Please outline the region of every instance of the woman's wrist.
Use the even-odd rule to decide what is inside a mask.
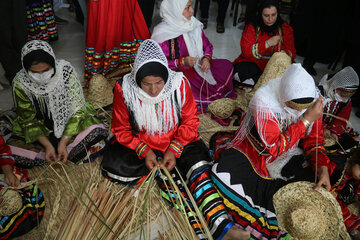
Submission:
[[[308,129],[309,128],[311,124],[310,121],[309,121],[303,117],[302,116],[300,120],[303,122],[303,123],[306,129]]]

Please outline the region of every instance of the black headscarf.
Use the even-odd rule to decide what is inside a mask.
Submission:
[[[54,71],[56,71],[55,66],[55,60],[50,54],[43,50],[40,49],[29,52],[27,55],[26,54],[23,58],[23,65],[26,71],[28,71],[31,66],[34,65],[41,63],[46,63],[50,65],[50,66],[54,68]]]
[[[164,81],[166,84],[168,77],[168,69],[162,64],[158,62],[149,62],[140,67],[136,73],[136,82],[140,88],[141,86],[141,82],[145,76],[152,76],[161,77]]]
[[[280,16],[279,9],[279,5],[277,0],[260,0],[258,4],[257,14],[254,18],[249,20],[249,24],[252,24],[256,30],[259,26],[261,30],[261,31],[269,34],[273,33],[274,35],[276,34],[279,27],[282,27],[283,22],[284,22]],[[277,10],[278,15],[277,18],[276,22],[271,26],[267,26],[263,21],[262,16],[263,9],[272,7],[273,5]]]

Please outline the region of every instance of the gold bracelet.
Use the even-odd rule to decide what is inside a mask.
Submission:
[[[181,65],[184,66],[185,66],[185,62],[184,58],[185,60],[184,56],[181,61]]]
[[[310,127],[311,123],[303,117],[302,116],[301,120],[303,123],[306,129],[308,129]]]

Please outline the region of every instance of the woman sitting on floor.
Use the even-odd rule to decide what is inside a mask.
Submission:
[[[247,23],[243,32],[240,43],[241,49],[241,53],[239,57],[234,60],[234,83],[236,83],[243,87],[248,87],[252,88],[257,82],[270,58],[275,52],[284,52],[291,57],[293,63],[296,56],[296,52],[294,42],[293,29],[289,24],[283,21],[279,15],[279,8],[277,0],[261,0],[259,4],[257,15]]]
[[[248,111],[228,148],[222,152],[218,161],[213,167],[213,182],[225,200],[225,204],[229,213],[235,222],[242,226],[244,230],[249,231],[254,239],[288,239],[286,233],[279,230],[272,201],[273,194],[281,187],[290,182],[301,180],[313,181],[315,177],[314,170],[318,176],[317,188],[323,186],[329,190],[330,184],[328,168],[329,160],[324,151],[321,123],[322,109],[322,100],[320,96],[316,101],[317,95],[314,79],[298,64],[292,64],[286,71],[282,78],[273,79],[258,89],[250,102]],[[310,160],[310,166],[305,160],[305,156]]]
[[[331,152],[338,150],[343,151],[351,148],[357,146],[357,141],[355,141],[349,133],[349,129],[346,128],[351,114],[352,106],[351,98],[357,90],[359,85],[359,77],[352,67],[348,66],[343,69],[334,75],[331,79],[327,80],[327,75],[319,82],[319,87],[324,97],[324,104],[323,129],[325,138],[333,138],[337,143],[327,149]]]
[[[47,161],[65,161],[80,162],[90,153],[88,160],[92,161],[99,154],[99,150],[103,148],[107,132],[104,126],[94,116],[96,112],[92,105],[85,102],[81,85],[71,64],[64,60],[56,60],[52,48],[48,43],[38,40],[33,40],[25,44],[22,50],[22,57],[23,69],[18,72],[13,82],[13,87],[17,116],[13,123],[13,135],[8,142],[15,158],[15,164],[20,167],[27,168],[43,164]]]
[[[217,99],[227,97],[232,98],[236,98],[236,94],[233,90],[232,75],[233,68],[230,61],[223,59],[213,59],[213,47],[202,30],[203,24],[193,16],[192,0],[164,0],[161,5],[160,14],[162,18],[162,22],[155,27],[151,38],[159,43],[168,60],[169,67],[175,71],[182,71],[189,81],[199,112],[207,111],[208,104]]]
[[[148,174],[155,166],[166,167],[171,173],[176,183],[180,182],[179,177],[176,171],[171,171],[176,165],[185,180],[189,181],[189,188],[198,206],[202,206],[202,210],[209,225],[210,230],[215,239],[220,239],[225,235],[227,239],[249,239],[249,234],[236,228],[233,222],[229,220],[224,206],[211,181],[210,174],[210,160],[206,146],[201,140],[198,132],[199,120],[196,114],[196,107],[194,98],[187,80],[182,73],[178,73],[169,69],[166,57],[157,43],[152,40],[145,40],[139,48],[135,61],[134,68],[131,73],[124,76],[123,80],[116,83],[114,95],[113,108],[112,131],[115,137],[103,157],[102,170],[104,176],[113,181],[126,185],[130,185],[138,183],[146,178]],[[201,240],[203,235],[191,214],[189,212],[189,220]],[[167,188],[158,174],[159,186],[165,194],[169,194]],[[157,161],[162,158],[162,163]]]

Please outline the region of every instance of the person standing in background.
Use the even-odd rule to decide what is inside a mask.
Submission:
[[[5,77],[11,85],[13,79],[18,71],[22,68],[21,61],[21,47],[25,44],[27,37],[26,12],[26,1],[24,0],[17,1],[11,0],[0,0],[0,36],[1,34],[0,43],[0,61],[5,71]],[[5,88],[9,87],[7,85],[0,83]]]

